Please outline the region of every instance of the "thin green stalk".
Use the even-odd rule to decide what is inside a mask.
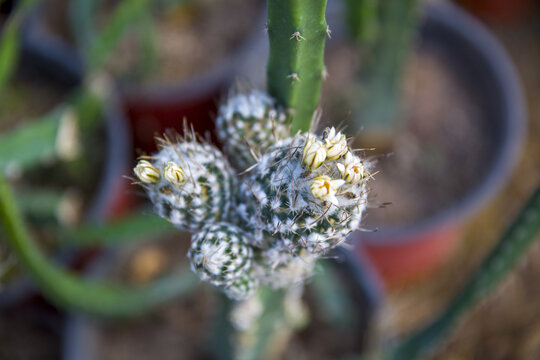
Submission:
[[[91,225],[83,225],[74,229],[64,231],[60,236],[62,243],[68,244],[85,245],[118,245],[126,243],[131,243],[145,239],[170,233],[177,231],[169,222],[158,216],[153,214],[146,214],[136,213],[121,219],[107,224]]]
[[[356,17],[348,16],[348,24],[351,34],[365,56],[360,73],[360,83],[362,92],[359,96],[356,112],[354,125],[356,129],[364,128],[372,133],[389,134],[394,131],[399,119],[399,112],[401,104],[401,86],[404,68],[409,56],[417,28],[418,10],[418,0],[380,0],[375,7],[367,6],[369,2],[363,0],[359,3],[353,0],[349,0],[345,3],[350,6],[345,12],[356,14]],[[367,35],[376,37],[366,41]],[[366,3],[366,7],[360,7],[360,3]],[[376,31],[374,35],[369,35],[369,31]],[[367,17],[370,21],[361,21]]]
[[[268,0],[267,4],[268,18],[267,22],[270,47],[270,52],[267,67],[267,90],[279,103],[292,110],[292,133],[309,130],[314,111],[318,105],[324,68],[324,49],[327,32],[327,26],[325,18],[326,0]]]
[[[252,360],[281,358],[273,355],[282,355],[283,345],[280,336],[284,335],[287,336],[292,330],[285,317],[284,302],[284,292],[265,287],[260,287],[255,295],[262,305],[262,311],[256,320],[252,322],[251,326],[246,330],[237,332],[236,337],[234,358],[238,360]]]
[[[0,33],[0,94],[14,71],[19,57],[20,50],[19,43],[19,31],[23,18],[28,11],[40,1],[38,0],[24,0],[18,2],[16,7],[5,23],[1,32]]]
[[[88,72],[91,73],[101,68],[117,45],[120,38],[124,35],[126,30],[130,27],[135,26],[143,14],[149,11],[150,0],[124,0],[116,6],[106,26],[100,32],[92,44],[88,56]]]
[[[539,186],[518,216],[504,234],[463,289],[450,303],[446,310],[427,326],[404,340],[392,353],[392,358],[402,360],[415,359],[425,354],[437,346],[452,329],[454,325],[466,311],[474,306],[500,283],[513,268],[516,263],[521,259],[531,244],[537,237],[540,231],[540,188]]]
[[[380,29],[379,8],[381,4],[381,0],[345,0],[345,16],[348,29],[350,36],[360,44],[364,46],[370,47],[378,37]]]
[[[191,292],[198,282],[195,276],[186,268],[145,286],[133,287],[97,282],[90,282],[57,266],[46,259],[30,236],[24,225],[8,185],[4,178],[0,174],[0,222],[3,236],[14,254],[40,287],[45,295],[58,304],[72,308],[103,316],[125,316],[139,314],[167,301]]]

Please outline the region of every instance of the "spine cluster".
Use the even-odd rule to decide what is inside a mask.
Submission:
[[[233,94],[220,108],[217,120],[218,134],[223,143],[226,156],[214,147],[196,140],[194,135],[174,143],[163,139],[160,152],[153,156],[142,158],[133,171],[146,190],[158,213],[179,228],[194,232],[188,256],[193,270],[203,279],[221,288],[232,299],[248,298],[259,285],[285,288],[301,283],[312,274],[316,259],[342,243],[349,234],[358,228],[367,203],[370,164],[350,148],[345,135],[334,128],[327,128],[320,137],[310,132],[289,137],[285,112],[275,106],[274,101],[263,92],[254,91],[246,94]],[[249,168],[241,175],[235,175],[236,171]],[[238,167],[235,172],[226,158]]]

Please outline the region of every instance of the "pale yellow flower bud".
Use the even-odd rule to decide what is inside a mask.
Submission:
[[[134,169],[134,172],[140,181],[147,184],[154,184],[160,181],[160,173],[159,169],[152,165],[149,161],[145,160],[140,160],[137,165]]]
[[[314,197],[323,200],[327,201],[336,205],[338,204],[336,194],[340,186],[346,182],[343,180],[334,180],[325,174],[314,179],[311,185],[310,189]]]
[[[309,170],[313,170],[318,168],[325,160],[327,155],[324,147],[322,143],[318,140],[312,137],[308,137],[303,152],[303,162]]]
[[[326,150],[328,160],[334,160],[339,158],[347,153],[348,149],[348,144],[346,138],[344,134],[340,132],[336,132],[335,128],[326,129],[324,139],[324,146]]]
[[[163,175],[166,180],[170,183],[176,186],[180,186],[185,180],[185,175],[183,170],[180,166],[175,163],[171,161],[169,161],[163,171]]]
[[[336,165],[341,174],[342,178],[348,183],[355,184],[365,179],[368,174],[362,162],[357,157],[353,155],[350,152],[346,155],[344,164],[338,163]]]

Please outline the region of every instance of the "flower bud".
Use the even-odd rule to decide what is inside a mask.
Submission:
[[[134,172],[138,178],[142,183],[149,184],[156,184],[160,179],[160,173],[159,169],[152,165],[149,161],[145,160],[140,160],[134,169]]]
[[[178,187],[179,186],[185,181],[185,175],[183,169],[178,165],[172,161],[168,161],[166,166],[163,171],[163,175],[166,180],[170,183]]]
[[[303,162],[309,170],[315,170],[323,163],[327,156],[326,151],[322,143],[318,140],[313,137],[308,137],[303,151],[303,159],[302,157]]]
[[[335,128],[333,127],[326,130],[324,136],[324,146],[326,150],[327,158],[330,160],[334,160],[339,158],[347,153],[348,149],[348,145],[347,140],[344,134],[340,132],[336,132]]]
[[[350,153],[347,153],[344,164],[338,163],[336,165],[341,174],[342,178],[349,184],[356,184],[363,180],[367,176],[367,172],[362,162],[355,156]]]
[[[336,197],[336,193],[339,188],[346,181],[342,180],[332,180],[328,175],[323,175],[315,178],[312,183],[310,189],[314,197],[323,200],[330,202],[337,205],[338,201]]]

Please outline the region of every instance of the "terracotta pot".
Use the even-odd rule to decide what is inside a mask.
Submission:
[[[155,141],[156,134],[160,135],[167,129],[174,129],[181,133],[184,119],[188,121],[199,134],[209,133],[214,142],[218,142],[214,132],[214,118],[220,98],[225,95],[236,79],[248,81],[250,85],[263,87],[266,72],[267,40],[264,25],[266,21],[265,7],[261,5],[260,13],[254,27],[237,48],[210,68],[184,79],[178,79],[176,83],[167,85],[135,86],[129,85],[123,86],[121,91],[126,112],[130,120],[133,133],[134,145],[136,149],[149,153],[156,150]]]
[[[496,25],[501,25],[514,23],[525,17],[534,5],[534,1],[530,0],[457,0],[458,3],[485,22]]]
[[[487,170],[477,174],[478,182],[467,191],[466,195],[454,201],[451,206],[440,209],[429,216],[416,222],[401,226],[381,226],[377,232],[356,232],[351,236],[356,241],[357,251],[364,251],[373,262],[387,283],[392,286],[400,285],[416,280],[432,272],[449,258],[461,237],[463,223],[477,212],[502,189],[512,172],[522,147],[525,125],[525,112],[524,99],[520,83],[514,67],[500,44],[480,23],[451,3],[437,2],[426,5],[419,38],[422,46],[435,48],[441,52],[475,94],[482,118],[489,119],[491,135],[486,135],[486,145],[492,150]]]

